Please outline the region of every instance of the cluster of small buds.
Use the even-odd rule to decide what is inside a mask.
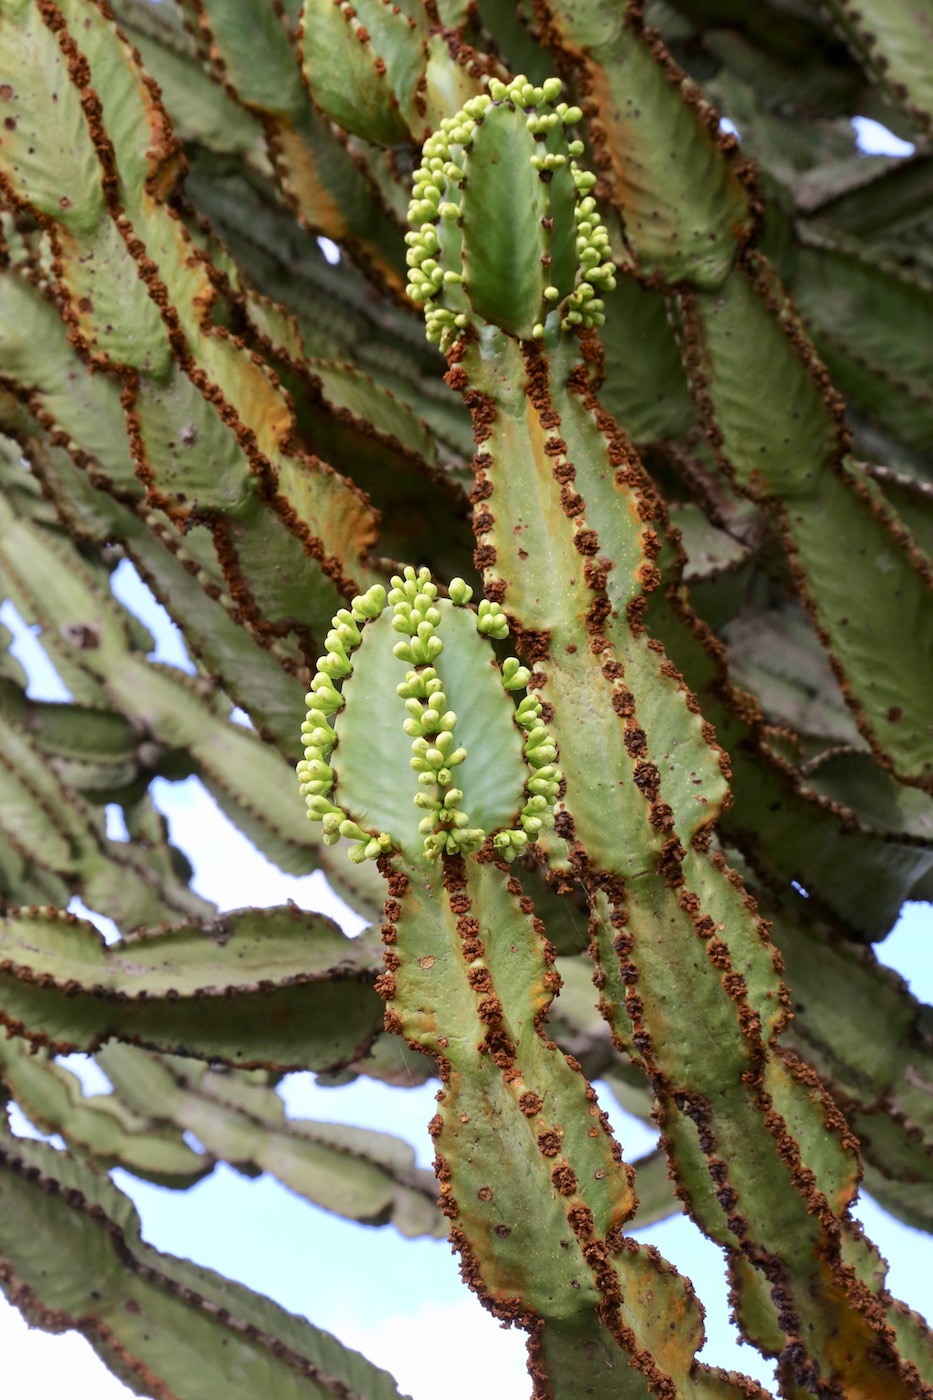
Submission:
[[[413,738],[423,738],[453,731],[457,715],[452,711],[446,709],[447,699],[441,687],[441,682],[431,667],[432,672],[431,681],[433,688],[426,693],[424,702],[410,694],[405,700],[405,706],[409,717],[403,724],[404,732]],[[406,686],[410,686],[419,673],[409,672],[406,678]]]
[[[468,854],[479,849],[485,838],[484,830],[471,828],[466,814],[458,809],[464,795],[460,789],[451,786],[444,790],[438,789],[434,794],[420,790],[415,797],[415,805],[427,813],[419,823],[419,831],[424,835],[424,850],[429,859],[434,859],[441,854]]]
[[[556,77],[548,79],[540,86],[535,86],[523,75],[518,75],[507,83],[493,77],[488,82],[489,93],[493,101],[498,102],[506,101],[522,109],[539,107],[545,103],[551,104],[560,96],[562,89],[562,82]]]
[[[533,694],[527,694],[516,709],[515,721],[525,732],[523,747],[525,760],[535,772],[526,785],[526,791],[530,794],[522,810],[521,819],[522,829],[534,841],[541,830],[554,825],[554,806],[557,800],[563,775],[555,763],[557,755],[556,745],[541,718],[542,705]]]
[[[419,784],[447,787],[453,782],[453,769],[463,763],[468,753],[464,747],[454,747],[453,725],[456,721],[455,713],[450,711],[443,717],[451,726],[433,733],[429,737],[422,735],[413,739],[410,766],[417,772]],[[431,711],[423,717],[422,722],[431,718]]]
[[[581,108],[557,101],[563,86],[558,78],[550,78],[538,87],[521,74],[506,84],[491,77],[488,93],[473,97],[455,117],[445,119],[424,145],[421,164],[415,174],[408,216],[414,228],[406,235],[409,297],[425,306],[426,338],[445,350],[472,321],[459,255],[459,238],[445,239],[438,226],[445,222],[457,224],[461,217],[461,187],[465,179],[464,154],[468,153],[475,130],[492,103],[504,103],[528,112],[524,126],[537,141],[546,142],[550,133],[572,127],[583,119]],[[599,293],[615,288],[615,272],[608,232],[596,215],[596,204],[590,193],[596,182],[595,175],[578,167],[577,160],[584,155],[584,144],[579,138],[567,140],[565,150],[536,152],[528,158],[533,168],[543,175],[570,165],[577,197],[576,211],[578,271],[577,284],[566,300],[560,324],[563,329],[596,327],[605,322],[605,304]],[[544,316],[560,301],[560,289],[550,284],[542,290]],[[545,336],[544,319],[533,326],[533,339]],[[444,266],[454,257],[457,266]]]
[[[541,830],[555,825],[554,807],[558,798],[563,775],[554,762],[557,756],[556,746],[541,718],[542,705],[533,694],[526,694],[515,710],[514,720],[524,732],[523,750],[525,759],[533,773],[526,785],[527,799],[521,813],[521,828],[498,832],[493,838],[493,844],[500,856],[509,862],[523,853],[531,841],[536,840]],[[502,679],[505,689],[522,689],[531,678],[531,672],[512,657],[505,660],[502,666]]]
[[[513,690],[524,689],[530,680],[532,673],[530,669],[521,665],[517,657],[509,657],[503,661],[501,671],[503,687],[507,690]]]
[[[365,622],[377,619],[389,604],[392,609],[392,627],[404,637],[392,647],[394,655],[411,666],[397,691],[405,705],[404,733],[412,740],[410,765],[417,775],[418,790],[413,803],[423,814],[418,826],[426,856],[432,860],[444,853],[465,855],[479,850],[486,838],[485,830],[471,827],[468,815],[461,809],[464,791],[454,785],[456,771],[467,759],[467,750],[455,742],[456,714],[449,706],[443,683],[434,664],[444,647],[436,632],[443,616],[428,569],[407,568],[392,579],[390,592],[377,585],[335,614],[306,701],[309,713],[302,725],[303,758],[296,767],[309,818],[321,823],[324,843],[331,846],[344,837],[350,840],[349,858],[356,863],[391,853],[394,844],[389,834],[368,832],[333,800],[336,774],[329,761],[338,739],[333,720],[346,703],[339,687],[353,672],[352,652],[361,644]],[[542,704],[532,695],[525,695],[515,709],[515,720],[524,733],[523,752],[531,772],[518,830],[499,832],[493,839],[496,848],[508,861],[520,854],[544,827],[554,825],[553,810],[562,776],[555,764],[556,748],[541,720]],[[508,634],[508,622],[499,604],[481,599],[475,615],[479,633],[500,640]],[[532,673],[514,656],[502,661],[501,680],[506,691],[524,690]],[[461,579],[452,580],[448,591],[454,606],[469,605],[473,590]]]
[[[504,860],[512,861],[526,849],[529,840],[534,840],[542,826],[553,826],[552,805],[558,795],[560,770],[545,765],[544,770],[537,770],[524,787],[531,794],[521,813],[521,828],[512,832],[500,832],[493,836],[493,845]],[[531,671],[515,657],[505,657],[502,666],[502,683],[505,690],[524,690],[531,678]],[[542,708],[533,696],[525,696],[516,709],[516,723],[528,733],[525,743],[525,751],[535,725]],[[531,753],[537,753],[542,741],[535,737],[535,747]],[[533,759],[525,752],[528,761],[537,769]]]
[[[464,177],[462,161],[477,126],[493,100],[487,93],[471,98],[455,117],[445,119],[423,145],[421,165],[415,173],[408,213],[409,222],[416,226],[405,238],[408,249],[406,260],[409,270],[407,291],[413,301],[425,304],[426,335],[433,344],[448,341],[469,324],[468,304],[464,295],[455,295],[463,280],[461,269],[441,267],[442,253],[437,225],[442,220],[456,224],[460,217],[458,191]],[[454,295],[455,307],[442,305],[436,300],[441,292]]]
[[[567,308],[561,324],[564,329],[579,325],[585,328],[602,325],[605,320],[605,302],[597,294],[598,290],[609,291],[616,287],[615,270],[608,231],[598,217],[596,201],[590,193],[597,180],[591,172],[577,170],[575,166],[573,173],[578,196],[575,212],[577,229],[576,244],[577,257],[582,271],[581,279],[568,299]]]
[[[510,862],[525,851],[529,843],[529,836],[522,830],[505,830],[496,834],[493,838],[493,845],[500,857]]]
[[[480,634],[499,640],[503,640],[508,636],[509,626],[506,616],[498,603],[483,599],[479,604],[477,611],[476,626]]]
[[[564,103],[559,103],[551,113],[531,114],[526,120],[526,128],[534,135],[542,134],[546,136],[549,131],[576,124],[582,119],[582,110],[578,107],[571,107]],[[584,143],[578,137],[568,142],[567,154],[572,160],[584,154]],[[558,165],[566,165],[566,157],[559,161]]]
[[[434,606],[437,595],[437,586],[431,582],[429,571],[424,567],[417,572],[409,565],[402,576],[393,576],[388,600],[393,609],[392,625],[395,630],[406,635],[409,640],[396,643],[392,650],[395,657],[412,665],[429,665],[442,653],[443,645],[435,630],[441,619],[441,612]]]
[[[301,729],[304,755],[297,765],[300,790],[306,802],[309,820],[321,822],[324,844],[334,845],[343,837],[353,841],[348,854],[354,863],[377,858],[391,850],[391,839],[384,833],[375,836],[364,830],[342,809],[330,799],[336,777],[328,761],[336,742],[336,734],[329,720],[345,705],[334,680],[343,680],[352,673],[351,653],[362,641],[361,624],[380,615],[386,605],[386,591],[379,585],[374,585],[366,594],[355,597],[349,609],[340,609],[332,620],[332,628],[324,641],[324,654],[320,659],[306,699],[308,712]]]
[[[454,787],[454,770],[466,760],[467,749],[455,746],[454,730],[458,716],[447,707],[447,698],[433,661],[444,647],[434,631],[442,616],[434,605],[438,591],[425,568],[417,573],[408,567],[403,578],[393,578],[389,600],[394,610],[393,626],[409,635],[412,641],[395,645],[394,654],[421,668],[408,671],[404,682],[396,688],[409,714],[402,727],[412,739],[410,766],[418,775],[419,790],[413,803],[426,814],[419,823],[426,855],[432,860],[441,854],[466,854],[479,848],[486,836],[482,830],[470,828],[468,815],[459,809],[464,795],[461,789]],[[460,579],[452,582],[450,592],[463,606],[472,594],[468,586]]]
[[[464,149],[468,147],[478,124],[493,101],[489,94],[481,94],[469,100],[456,117],[444,119],[437,130],[426,141],[422,149],[422,161],[413,178],[413,191],[409,209],[409,221],[414,224],[433,223],[440,217],[459,218],[459,207],[454,204],[451,211],[443,208],[443,195],[462,182],[464,173],[460,161]],[[409,259],[409,266],[417,266],[413,259]],[[409,247],[414,246],[414,239],[409,239]]]

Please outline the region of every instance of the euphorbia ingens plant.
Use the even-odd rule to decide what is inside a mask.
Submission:
[[[922,1007],[871,955],[906,899],[931,898],[933,785],[929,345],[928,156],[864,163],[848,119],[865,103],[922,143],[933,122],[933,85],[922,15],[901,0],[809,12],[767,0],[752,15],[691,4],[621,4],[344,0],[0,0],[0,583],[64,680],[70,700],[37,701],[15,656],[0,655],[0,1071],[6,1095],[61,1146],[0,1136],[0,1286],[40,1326],[79,1329],[135,1391],[182,1400],[399,1396],[391,1376],[257,1294],[147,1246],[112,1166],[184,1190],[225,1160],[362,1223],[451,1238],[466,1281],[493,1315],[525,1331],[535,1398],[756,1396],[758,1383],[699,1360],[703,1311],[691,1284],[636,1234],[681,1206],[725,1253],[737,1327],[773,1363],[782,1395],[907,1400],[933,1384],[930,1333],[884,1290],[884,1264],[851,1216],[860,1182],[910,1224],[930,1229],[931,1056]],[[220,912],[191,888],[191,865],[170,843],[151,782],[194,775],[281,870],[321,869],[372,928],[358,938],[296,906]],[[437,1076],[433,1173],[389,1134],[287,1117],[277,1087],[290,1070],[396,1081],[402,1053],[408,1081]],[[110,588],[117,561],[130,560],[184,631],[192,672],[151,660],[151,637]],[[659,1129],[658,1149],[633,1164],[608,1118],[611,1092]],[[89,1097],[60,1056],[94,1053],[112,1088]],[[67,911],[73,896],[117,923],[116,942]],[[122,811],[128,840],[114,839],[104,812]]]

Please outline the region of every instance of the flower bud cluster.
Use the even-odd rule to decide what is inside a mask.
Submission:
[[[554,77],[537,87],[521,74],[507,84],[490,78],[488,93],[472,98],[456,116],[445,119],[423,146],[421,164],[415,174],[408,216],[414,229],[406,235],[409,297],[425,306],[426,338],[446,350],[471,322],[471,308],[464,284],[459,227],[466,157],[476,128],[493,102],[526,112],[525,127],[540,145],[553,133],[570,128],[583,119],[581,108],[557,101],[563,85]],[[529,158],[531,166],[546,178],[569,163],[576,191],[576,245],[578,268],[575,289],[565,298],[560,324],[563,329],[597,327],[605,321],[605,305],[599,293],[615,287],[615,273],[608,233],[596,215],[596,204],[590,193],[597,177],[579,167],[576,160],[585,153],[582,140],[565,140],[561,151],[536,150]],[[549,315],[561,298],[560,290],[551,284],[542,290],[542,317]],[[532,328],[533,338],[544,337],[544,319]],[[453,226],[453,236],[445,233],[444,225]]]
[[[306,802],[309,820],[322,822],[324,844],[334,845],[343,837],[353,840],[348,856],[354,863],[377,858],[391,850],[391,839],[383,832],[374,838],[329,798],[334,786],[335,774],[328,761],[336,742],[336,734],[330,721],[345,703],[334,681],[345,680],[352,672],[351,653],[362,641],[361,624],[380,615],[386,605],[386,591],[379,585],[375,585],[365,593],[353,599],[350,609],[339,609],[324,642],[324,653],[320,659],[306,699],[308,712],[301,729],[304,755],[297,765],[300,790]]]
[[[513,690],[524,689],[527,685],[531,678],[531,670],[521,665],[517,657],[508,657],[502,662],[501,673],[503,687],[507,690]]]
[[[507,619],[501,607],[498,603],[483,599],[478,605],[476,626],[479,632],[483,635],[499,640],[503,640],[508,636],[509,628]]]
[[[456,293],[463,281],[459,255],[456,267],[443,267],[441,221],[456,226],[460,218],[459,187],[464,179],[463,158],[477,125],[493,101],[487,93],[471,99],[455,117],[445,119],[423,145],[421,165],[415,173],[408,213],[409,222],[418,227],[406,235],[408,275],[407,291],[413,301],[425,304],[426,335],[432,343],[454,340],[457,331],[469,325],[468,303],[464,295]],[[440,293],[444,293],[453,306],[441,304]]]
[[[394,654],[420,668],[408,671],[404,682],[396,688],[409,714],[402,727],[412,739],[410,765],[418,776],[419,789],[413,803],[425,813],[418,826],[424,838],[424,852],[431,860],[444,852],[466,854],[479,848],[486,836],[482,830],[470,828],[468,815],[459,809],[464,793],[454,785],[454,772],[467,758],[467,749],[456,745],[454,734],[457,717],[448,707],[442,681],[432,663],[444,648],[435,631],[442,617],[435,605],[437,590],[425,568],[416,573],[409,566],[402,577],[393,577],[389,601],[394,609],[393,626],[412,640],[395,645]],[[450,594],[463,605],[472,593],[465,583],[458,579],[451,584]]]
[[[558,798],[563,775],[555,762],[557,755],[556,746],[541,718],[542,705],[533,694],[526,694],[516,709],[514,720],[524,732],[523,749],[525,760],[534,773],[526,784],[527,799],[521,813],[521,829],[497,833],[492,843],[507,861],[522,853],[530,841],[536,840],[541,831],[554,825],[554,807]],[[512,657],[503,663],[503,684],[508,688],[517,688],[530,680],[530,673]]]
[[[338,739],[333,719],[346,703],[339,687],[353,672],[353,652],[361,643],[366,622],[375,620],[390,605],[392,627],[402,638],[392,647],[394,655],[411,666],[397,690],[407,712],[402,727],[411,742],[410,766],[417,775],[418,791],[412,800],[422,814],[418,827],[429,860],[444,853],[465,855],[479,850],[486,838],[486,831],[471,826],[468,814],[462,810],[464,790],[456,784],[457,771],[467,758],[467,749],[456,742],[457,715],[449,706],[443,683],[434,664],[444,649],[438,630],[444,615],[428,570],[409,567],[392,579],[390,592],[377,585],[335,614],[306,701],[309,710],[302,726],[303,758],[296,767],[309,818],[321,823],[324,843],[331,846],[343,838],[351,839],[350,859],[357,863],[387,854],[394,848],[391,835],[367,831],[333,800],[337,774],[329,761]],[[553,810],[563,775],[555,765],[556,747],[541,719],[542,705],[529,693],[518,703],[513,717],[523,732],[523,753],[532,774],[526,784],[526,799],[517,830],[500,832],[492,839],[497,850],[508,860],[521,853],[543,828],[554,824]],[[479,633],[502,640],[508,633],[508,622],[500,606],[483,598],[475,613]],[[525,689],[532,673],[514,656],[502,661],[501,682],[507,692]],[[448,590],[454,606],[467,607],[473,591],[462,579],[454,579]]]
[[[596,201],[590,193],[597,179],[591,172],[574,169],[574,180],[578,197],[575,209],[575,217],[577,228],[576,249],[581,271],[580,279],[567,301],[567,307],[561,324],[564,330],[578,325],[584,328],[602,325],[605,320],[605,303],[597,292],[613,290],[616,285],[615,270],[608,232],[598,217]]]
[[[466,606],[471,600],[473,596],[473,589],[460,577],[451,580],[448,589],[449,596],[452,603],[457,606]]]
[[[396,643],[392,653],[399,659],[418,666],[431,664],[443,651],[443,643],[434,632],[441,619],[441,612],[434,606],[437,595],[437,586],[431,582],[429,570],[423,568],[417,572],[409,565],[404,571],[404,576],[394,576],[391,581],[393,586],[387,598],[393,609],[392,625],[395,630],[406,635],[409,640]]]

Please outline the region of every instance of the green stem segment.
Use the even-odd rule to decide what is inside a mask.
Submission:
[[[671,1167],[689,1210],[729,1254],[735,1310],[748,1338],[777,1358],[787,1388],[843,1388],[848,1395],[908,1396],[917,1372],[898,1357],[884,1307],[848,1265],[852,1234],[847,1217],[858,1185],[857,1145],[817,1079],[775,1046],[788,1009],[778,959],[752,902],[715,850],[712,831],[727,796],[728,761],[683,679],[649,629],[660,595],[663,522],[636,456],[592,392],[592,367],[600,359],[595,337],[571,338],[569,316],[528,326],[528,316],[482,314],[470,280],[492,260],[484,229],[473,243],[468,182],[460,213],[429,272],[429,336],[440,326],[452,384],[471,406],[477,447],[474,526],[487,597],[503,607],[533,673],[529,686],[545,700],[567,781],[555,829],[567,846],[541,842],[559,879],[581,881],[590,895],[592,943],[601,1008],[617,1040],[649,1073]],[[496,107],[499,163],[514,168],[541,92],[521,112]],[[448,285],[461,295],[465,277],[471,307],[459,313],[441,304]],[[465,149],[470,144],[455,117],[448,136]]]
[[[510,860],[549,841],[565,779],[530,669],[511,657],[497,664],[487,638],[505,638],[505,615],[494,598],[469,609],[470,589],[455,579],[444,601],[425,570],[407,568],[386,595],[373,589],[335,617],[311,690],[299,774],[311,819],[322,822],[326,841],[350,840],[350,860],[376,859],[389,887],[382,928],[386,969],[376,985],[387,1003],[385,1026],[436,1059],[443,1084],[432,1125],[441,1198],[465,1277],[497,1316],[527,1328],[535,1395],[570,1394],[581,1384],[618,1397],[713,1390],[725,1398],[752,1384],[697,1367],[693,1355],[702,1342],[702,1314],[689,1285],[650,1251],[636,1247],[623,1232],[637,1205],[631,1174],[579,1063],[562,1053],[545,1032],[547,1012],[561,982],[553,966],[556,954]],[[672,1334],[667,1319],[676,1314],[684,1324]]]

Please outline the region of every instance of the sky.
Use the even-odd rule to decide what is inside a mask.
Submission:
[[[443,1376],[443,1400],[524,1400],[528,1393],[522,1334],[504,1330],[464,1291],[447,1242],[403,1240],[391,1227],[375,1231],[337,1219],[293,1195],[268,1177],[250,1180],[223,1166],[188,1192],[171,1193],[116,1171],[116,1180],[138,1205],[146,1240],[161,1249],[195,1259],[257,1289],[356,1347],[396,1376],[401,1391],[413,1400],[439,1400],[438,1377]],[[294,901],[330,913],[351,934],[362,922],[333,895],[320,873],[298,879],[274,870],[227,820],[195,778],[174,785],[157,779],[152,794],[170,822],[173,841],[187,851],[196,869],[195,889],[224,909]],[[58,1338],[28,1329],[17,1312],[0,1297],[0,1352],[9,1393],[35,1400],[121,1400],[130,1393],[106,1372],[84,1340],[73,1333]],[[403,1091],[362,1079],[338,1090],[320,1088],[309,1074],[284,1080],[282,1090],[290,1115],[353,1123],[394,1132],[411,1142],[425,1166],[431,1157],[425,1126],[433,1111],[433,1084]],[[741,1345],[729,1321],[722,1256],[683,1215],[636,1233],[692,1278],[707,1309],[707,1342],[701,1358],[743,1371],[773,1385],[772,1370],[751,1348]],[[928,1237],[899,1223],[863,1195],[854,1211],[889,1261],[889,1289],[918,1311],[933,1314]],[[913,905],[877,951],[880,960],[902,972],[917,996],[933,1002],[933,919],[929,906]],[[191,668],[180,636],[125,562],[115,574],[114,592],[144,619],[157,638],[156,659]],[[1,604],[0,618],[18,636],[14,649],[31,675],[31,694],[53,699],[68,695],[9,603]],[[653,1132],[621,1110],[603,1086],[600,1095],[630,1161],[653,1146]],[[857,119],[862,150],[906,155],[909,149],[872,121]],[[85,1057],[72,1056],[67,1063],[84,1075],[90,1092],[99,1087]],[[120,821],[114,808],[110,834],[120,839]],[[32,1131],[20,1114],[16,1131]]]

